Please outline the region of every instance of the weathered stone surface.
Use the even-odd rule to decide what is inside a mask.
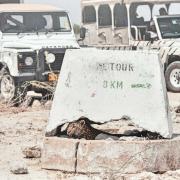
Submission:
[[[163,72],[158,58],[158,54],[147,51],[148,52],[122,51],[108,51],[93,49],[82,49],[78,50],[67,50],[63,63],[59,80],[57,86],[49,121],[47,128],[47,134],[53,135],[54,130],[60,125],[76,120],[83,116],[93,121],[102,123],[120,119],[125,116],[128,116],[136,124],[149,131],[160,133],[163,137],[170,138],[172,135],[172,126],[168,106],[167,95]]]
[[[66,130],[68,126],[69,123],[65,124],[61,127],[61,132]]]
[[[12,162],[10,165],[10,171],[14,174],[28,174],[28,169],[26,164],[22,161],[15,161],[17,162]]]
[[[38,108],[42,105],[41,104],[39,100],[34,100],[33,105],[32,103],[32,108]]]
[[[125,136],[121,137],[118,139],[121,141],[143,141],[146,139],[144,137],[140,137],[132,136],[128,137]]]
[[[42,160],[42,167],[46,169],[59,170],[70,172],[87,173],[97,173],[132,174],[137,173],[145,171],[152,172],[167,172],[165,171],[180,169],[180,139],[176,138],[172,140],[141,141],[118,141],[96,140],[92,141],[67,139],[62,138],[50,137],[45,140],[43,155]]]
[[[169,171],[163,174],[163,180],[166,179],[171,180],[172,178],[172,180],[176,179],[180,179],[180,170],[176,170],[178,171]]]
[[[127,175],[125,175],[124,178],[126,180],[162,180],[164,179],[160,179],[159,176],[150,172],[143,172],[139,174]],[[117,178],[118,180],[118,175]]]
[[[180,168],[180,157],[179,153],[180,149],[180,141],[167,141],[169,140],[162,141],[158,141],[128,141],[130,142],[124,141],[120,142],[118,141],[85,141],[80,142],[78,150],[77,159],[77,172],[87,173],[88,172],[94,173],[107,172],[130,173],[136,173],[144,171],[155,172],[163,172],[172,169],[172,170]]]
[[[105,179],[96,175],[89,176],[85,175],[75,175],[75,176],[67,178],[63,178],[66,180],[100,180]]]
[[[52,105],[52,101],[48,100],[50,101],[48,101],[43,105],[47,108],[50,108]]]
[[[31,146],[23,148],[22,152],[26,158],[40,158],[41,156],[41,147],[37,146]]]
[[[106,134],[100,133],[102,134],[97,135],[95,139],[96,140],[118,140],[119,138],[120,137],[112,136]]]
[[[75,172],[76,155],[76,151],[78,143],[78,141],[69,139],[59,138],[46,138],[44,142],[44,149],[43,147],[41,162],[42,160],[42,168],[55,170],[59,170],[71,172]]]

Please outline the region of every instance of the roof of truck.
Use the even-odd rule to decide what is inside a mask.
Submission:
[[[122,3],[122,2],[126,4],[137,3],[144,3],[142,2],[148,3],[146,2],[151,3],[158,3],[156,4],[161,3],[179,3],[180,1],[180,0],[81,0],[82,5],[83,4],[87,4],[100,3],[114,3],[112,2]]]
[[[156,4],[161,3],[179,3],[179,0],[124,0],[124,3],[139,3],[143,2],[156,3]]]
[[[154,17],[159,18],[169,18],[173,17],[177,18],[175,17],[180,17],[180,14],[174,14],[170,15],[157,15]]]
[[[65,11],[61,9],[54,6],[49,5],[45,4],[0,4],[0,12],[42,12],[57,11]]]

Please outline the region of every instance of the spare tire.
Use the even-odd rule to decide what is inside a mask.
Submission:
[[[172,63],[167,67],[167,68],[165,72],[165,77],[167,88],[169,91],[176,92],[180,92],[180,62],[176,61]]]

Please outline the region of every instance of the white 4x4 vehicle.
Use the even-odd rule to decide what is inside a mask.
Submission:
[[[118,49],[125,50],[123,49],[144,50],[154,50],[160,53],[160,59],[164,68],[165,77],[168,90],[175,92],[180,92],[180,0],[122,0],[124,1],[116,0],[81,0],[82,14],[82,27],[80,36],[83,41],[83,45],[87,45],[94,46],[99,48],[108,49]]]
[[[163,16],[156,16],[153,18],[154,20],[151,27],[150,26],[150,31],[146,31],[145,38],[146,41],[151,41],[151,43],[146,43],[146,45],[142,43],[143,44],[139,43],[138,48],[142,49],[146,46],[150,48],[151,49],[158,49],[160,53],[160,57],[163,63],[164,67],[166,83],[168,89],[174,92],[180,92],[180,40],[180,15],[165,15]]]
[[[76,41],[70,20],[66,11],[48,5],[12,4],[4,4],[0,6],[0,98],[6,101],[17,100],[18,94],[25,95],[26,90],[21,87],[24,82],[33,82],[33,84],[39,83],[41,82],[49,84],[53,84],[53,81],[56,80],[61,68],[63,59],[66,49],[73,48],[80,48]],[[30,84],[27,89],[31,90],[40,91],[40,89]]]

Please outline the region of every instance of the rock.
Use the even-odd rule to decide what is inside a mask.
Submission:
[[[42,168],[47,169],[88,174],[107,173],[130,174],[134,174],[145,171],[152,172],[156,172],[163,173],[170,170],[176,169],[180,169],[180,152],[180,140],[175,139],[171,140],[163,140],[151,141],[147,140],[143,141],[112,141],[102,140],[98,141],[94,140],[65,139],[56,137],[49,137],[45,138],[44,145],[41,162]],[[118,177],[113,179],[119,179]]]
[[[102,134],[97,135],[95,139],[96,140],[118,140],[119,138],[118,137],[105,134],[101,133]]]
[[[60,138],[70,138],[66,135],[61,135]]]
[[[5,133],[4,131],[0,131],[0,135],[3,135],[4,137]]]
[[[45,138],[45,142],[44,147],[42,151],[41,166],[45,169],[58,170],[62,171],[75,172],[76,170],[76,165],[75,167],[76,162],[76,158],[75,156],[77,148],[78,148],[79,140],[73,139],[66,139],[55,137],[51,138]]]
[[[142,141],[146,139],[142,137],[129,136],[131,137],[122,136],[124,137],[120,137],[119,140],[122,141]]]
[[[41,156],[41,148],[37,146],[34,146],[30,147],[25,147],[22,151],[22,152],[25,156],[25,158],[40,158]]]
[[[134,123],[130,122],[129,121],[128,126],[130,126],[134,127],[136,125]]]
[[[128,135],[131,136],[129,135],[134,136],[140,134],[140,130],[134,129],[132,130],[127,130],[123,133],[126,135]]]
[[[75,175],[75,176],[67,178],[66,180],[102,180],[102,178],[98,176],[94,175],[93,176],[81,175]]]
[[[142,172],[142,173],[130,175],[126,175],[125,174],[124,179],[133,180],[162,180],[158,177],[159,176],[155,174],[150,172]]]
[[[163,174],[163,178],[166,179],[170,180],[171,179],[180,179],[180,170],[176,170],[178,171],[169,171]]]
[[[179,154],[179,150],[180,146],[178,141],[174,140],[170,141],[169,140],[149,141],[123,141],[125,142],[117,141],[105,141],[81,141],[79,144],[77,154],[77,165],[76,172],[82,173],[86,173],[91,172],[91,173],[110,172],[115,172],[132,174],[145,171],[158,172],[164,172],[171,169],[178,169],[180,164],[178,156]]]
[[[34,100],[34,102],[32,104],[32,108],[38,108],[42,105],[41,104],[39,100]]]
[[[10,171],[14,174],[28,174],[28,169],[26,164],[22,161],[15,161],[17,162],[13,162],[10,166]]]
[[[66,130],[69,124],[70,123],[64,123],[66,124],[62,125],[61,130],[61,132]]]
[[[128,116],[124,115],[122,118],[123,120],[127,120],[127,121],[132,119]]]

